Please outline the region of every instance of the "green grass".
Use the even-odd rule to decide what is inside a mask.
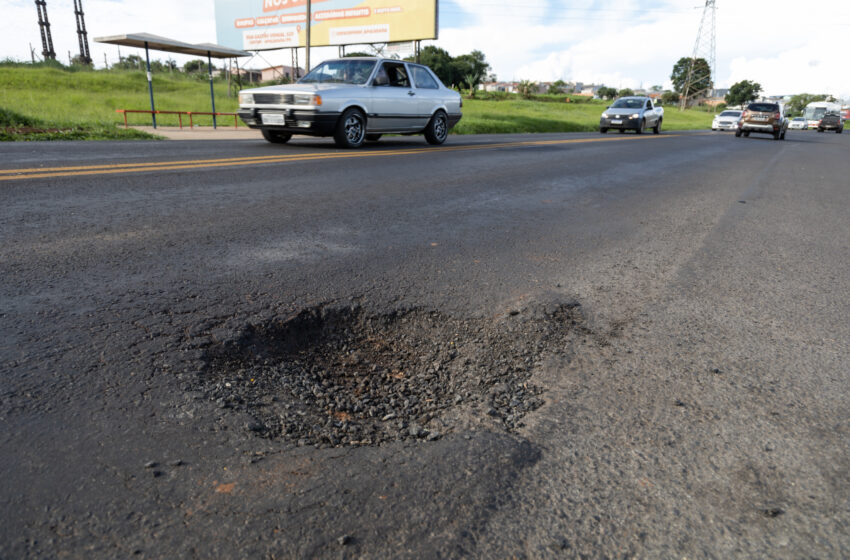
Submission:
[[[458,134],[504,133],[521,132],[585,132],[598,130],[600,115],[610,103],[598,100],[580,103],[573,103],[515,99],[500,101],[469,99],[464,99],[463,118],[453,131]],[[663,130],[681,130],[709,128],[714,114],[698,110],[679,111],[675,106],[665,107]]]
[[[145,73],[140,71],[98,70],[0,62],[0,140],[147,138],[152,136],[123,128],[123,117],[116,109],[150,109],[150,104]],[[608,103],[597,100],[578,99],[570,103],[564,102],[564,96],[539,95],[527,101],[511,94],[504,94],[484,99],[464,99],[463,118],[452,132],[459,134],[503,133],[576,132],[598,130],[599,117]],[[209,112],[211,108],[207,78],[160,72],[154,74],[153,85],[157,110]],[[707,129],[714,114],[701,110],[680,111],[673,106],[665,108],[664,130]],[[227,97],[227,82],[215,81],[216,111],[233,113],[238,106],[236,97]],[[132,125],[148,125],[151,121],[149,114],[130,114],[127,121]],[[177,126],[177,116],[157,115],[157,123],[163,126]],[[198,125],[211,125],[211,117],[197,116],[193,120]]]
[[[77,130],[69,135],[51,135],[50,139],[70,137],[78,139],[81,130],[92,130],[92,139],[121,138],[151,138],[150,135],[123,130],[123,117],[115,109],[150,109],[150,103],[145,72],[136,71],[71,71],[59,68],[18,65],[0,65],[0,107],[35,121],[43,128]],[[208,81],[177,73],[154,75],[153,84],[157,110],[171,110],[209,112],[211,108]],[[216,82],[216,110],[220,112],[233,112],[237,107],[236,97],[227,98],[227,83]],[[129,124],[146,125],[151,123],[150,115],[132,114],[127,116]],[[176,116],[158,114],[157,123],[164,126],[175,126],[179,123]],[[211,117],[199,116],[193,119],[196,124],[211,125]],[[0,121],[0,127],[9,127]]]

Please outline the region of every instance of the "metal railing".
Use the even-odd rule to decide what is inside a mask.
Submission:
[[[144,110],[116,109],[116,112],[123,114],[125,128],[128,128],[127,114],[131,113],[177,115],[180,129],[182,130],[183,126],[182,119],[182,115],[187,115],[189,119],[189,125],[192,129],[194,125],[193,116],[234,116],[234,128],[238,128],[238,113],[216,112],[182,111]]]

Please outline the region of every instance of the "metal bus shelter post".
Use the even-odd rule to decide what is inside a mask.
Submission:
[[[208,58],[208,69],[211,99],[212,110],[213,126],[215,130],[217,128],[216,115],[214,96],[213,79],[211,59],[211,52],[207,50]]]
[[[154,98],[152,82],[152,78],[151,67],[149,57],[149,52],[148,43],[146,40],[145,43],[146,65],[147,71],[147,79],[149,87],[150,101],[152,118],[153,128],[156,129],[157,127],[155,112]]]

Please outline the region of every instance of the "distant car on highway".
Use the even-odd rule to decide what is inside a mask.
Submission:
[[[743,113],[737,129],[735,133],[736,137],[744,136],[748,137],[753,132],[758,133],[769,134],[773,136],[775,140],[784,140],[789,125],[789,121],[784,114],[784,106],[777,103],[763,102],[756,102],[749,104]]]
[[[239,117],[251,128],[260,129],[266,141],[285,144],[295,134],[318,136],[333,136],[338,146],[345,148],[358,148],[366,141],[376,141],[386,133],[413,134],[422,133],[430,144],[443,144],[449,131],[461,118],[462,99],[458,93],[445,87],[434,73],[426,66],[402,61],[369,57],[352,57],[325,61],[320,64],[295,84],[270,86],[244,90],[239,93]]]
[[[712,124],[712,130],[736,130],[743,111],[733,110],[725,110],[714,117]]]
[[[789,125],[789,129],[802,130],[808,130],[808,124],[807,120],[803,117],[795,117],[790,121]]]
[[[842,134],[844,125],[840,113],[834,112],[827,112],[819,122],[817,129],[818,132],[823,132],[826,130],[833,130],[837,133]]]
[[[655,134],[660,134],[664,113],[664,108],[654,106],[651,98],[647,97],[632,96],[619,98],[602,113],[600,120],[600,132],[604,134],[610,129],[618,129],[621,133],[627,130],[634,130],[639,134],[643,133],[647,128],[651,128]]]

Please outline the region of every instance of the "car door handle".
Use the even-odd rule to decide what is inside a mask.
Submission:
[[[414,96],[416,95],[415,92],[411,91],[409,91],[408,94],[410,96]]]

